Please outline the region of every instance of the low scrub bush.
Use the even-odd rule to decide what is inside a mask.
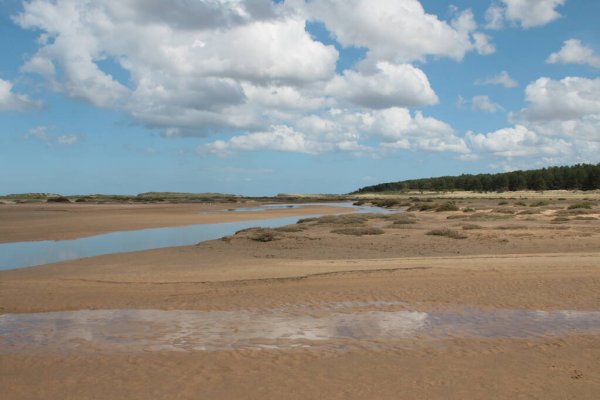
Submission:
[[[583,209],[590,209],[592,208],[592,204],[590,203],[574,203],[576,204],[569,205],[567,208],[568,210]]]
[[[493,210],[494,213],[509,214],[515,214],[516,212],[517,211],[512,208],[505,207],[501,208],[497,208]]]
[[[454,239],[465,239],[468,237],[467,236],[455,230],[454,230],[446,228],[444,229],[440,229],[432,230],[426,233],[427,235],[440,236],[448,237]]]
[[[436,212],[455,211],[459,211],[459,208],[454,201],[450,201],[448,202],[447,202],[438,206],[437,205]]]
[[[463,226],[462,224],[462,229],[465,230],[472,230],[483,229],[483,227],[479,225],[475,224],[464,224]]]
[[[530,207],[538,207],[545,206],[549,204],[547,201],[540,201],[533,203],[528,206]]]
[[[56,197],[51,197],[46,200],[46,202],[59,203],[68,203],[72,202],[66,197],[62,196],[58,196]]]
[[[353,228],[345,228],[335,229],[330,232],[338,234],[357,236],[370,235],[379,235],[385,233],[385,231],[381,229],[377,228],[367,227],[357,227]]]

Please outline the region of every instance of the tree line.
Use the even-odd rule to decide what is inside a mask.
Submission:
[[[598,164],[579,164],[571,166],[560,166],[540,169],[491,174],[463,174],[459,176],[447,176],[409,180],[379,184],[361,188],[353,193],[392,192],[411,190],[425,190],[442,191],[457,190],[489,192],[493,191],[544,190],[589,190],[600,189],[600,163]]]

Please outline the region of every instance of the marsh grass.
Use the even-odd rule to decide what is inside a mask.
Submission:
[[[248,228],[235,232],[235,236],[242,234],[247,234],[248,239],[259,242],[270,242],[276,240],[282,239],[282,234],[274,229],[269,228],[265,228],[251,227],[253,228]]]
[[[524,230],[528,229],[528,227],[524,225],[503,225],[495,227],[495,229],[502,230]]]
[[[62,196],[58,196],[56,197],[51,197],[46,200],[46,202],[51,203],[71,203],[71,201],[66,197]]]
[[[528,206],[530,207],[539,207],[548,205],[550,204],[546,201],[540,201],[533,203]]]
[[[435,204],[424,203],[426,204],[416,204],[408,208],[407,211],[430,211],[435,209],[439,206]]]
[[[428,235],[437,236],[441,236],[450,238],[455,239],[465,239],[468,237],[467,236],[455,230],[449,229],[450,228],[445,228],[443,229],[438,229],[432,230],[426,233]]]
[[[301,225],[289,225],[281,227],[273,229],[278,232],[293,233],[305,231],[306,227]]]
[[[392,225],[403,225],[416,224],[417,220],[416,219],[408,218],[407,219],[403,219],[395,220]]]
[[[469,214],[468,219],[474,221],[491,221],[506,220],[514,218],[514,215],[502,215],[486,213],[476,213],[471,215],[470,216]]]
[[[515,209],[507,207],[501,207],[493,210],[494,213],[509,214],[515,214],[517,211]]]
[[[581,202],[583,203],[576,203],[568,206],[567,209],[567,210],[586,209],[591,209],[593,205],[593,204],[585,202]]]
[[[463,230],[473,230],[484,229],[484,227],[476,224],[463,224],[462,227]]]
[[[459,208],[454,201],[450,201],[445,203],[444,203],[436,207],[435,211],[437,212],[454,211],[459,211]]]
[[[386,232],[380,228],[366,227],[351,227],[349,228],[343,228],[335,229],[330,232],[338,234],[357,236],[370,235],[378,235],[383,234]]]

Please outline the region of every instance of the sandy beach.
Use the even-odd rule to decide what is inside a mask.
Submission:
[[[101,256],[36,267],[0,272],[0,312],[7,314],[78,310],[131,309],[220,311],[281,309],[300,305],[313,307],[342,302],[364,302],[369,310],[379,311],[381,302],[398,302],[405,308],[422,312],[470,307],[486,310],[600,311],[600,210],[594,201],[590,208],[573,208],[580,200],[538,200],[458,199],[456,211],[416,211],[400,214],[350,214],[313,219],[283,228],[246,231],[221,239],[188,246]],[[414,339],[400,345],[378,344],[377,349],[353,344],[342,350],[314,348],[176,352],[172,351],[118,353],[102,352],[5,352],[1,354],[0,379],[9,399],[59,398],[220,398],[329,398],[380,399],[483,398],[596,399],[600,391],[600,335],[574,331],[568,334],[527,337],[450,337],[431,343]],[[217,211],[223,206],[207,206],[214,214],[198,214],[197,205],[102,206],[98,205],[7,205],[0,207],[2,241],[72,238],[115,230],[223,221],[242,215]],[[243,218],[265,218],[341,211],[319,207],[308,210],[289,209],[243,214]],[[443,205],[446,199],[423,203]]]

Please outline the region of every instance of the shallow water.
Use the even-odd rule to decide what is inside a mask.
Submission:
[[[173,351],[217,351],[241,349],[291,349],[300,347],[332,349],[389,345],[403,340],[436,341],[452,338],[520,338],[553,337],[575,333],[600,334],[600,311],[543,311],[465,308],[426,312],[396,308],[406,306],[399,303],[334,303],[315,307],[290,307],[267,310],[207,311],[115,310],[87,310],[63,312],[0,315],[0,353],[31,351],[84,351],[131,352],[168,350]]]
[[[395,213],[399,211],[396,209],[388,209],[379,207],[367,206],[356,206],[348,202],[331,202],[327,203],[305,203],[295,204],[291,203],[287,204],[283,204],[279,203],[275,204],[266,204],[255,207],[246,207],[230,208],[226,210],[230,212],[252,212],[279,209],[295,209],[310,206],[325,206],[323,205],[334,207],[350,207],[362,213],[379,213],[383,214],[390,213]]]
[[[304,215],[301,216],[237,222],[195,225],[115,232],[71,240],[0,243],[0,270],[20,268],[106,254],[147,250],[151,249],[167,247],[192,245],[201,242],[220,238],[234,233],[239,230],[257,226],[273,228],[295,223],[301,218],[314,217],[318,215]],[[349,203],[314,203],[313,205],[321,205],[350,207],[354,208],[359,212],[390,212],[374,207],[356,207]],[[257,208],[261,210],[268,210],[269,206]]]

